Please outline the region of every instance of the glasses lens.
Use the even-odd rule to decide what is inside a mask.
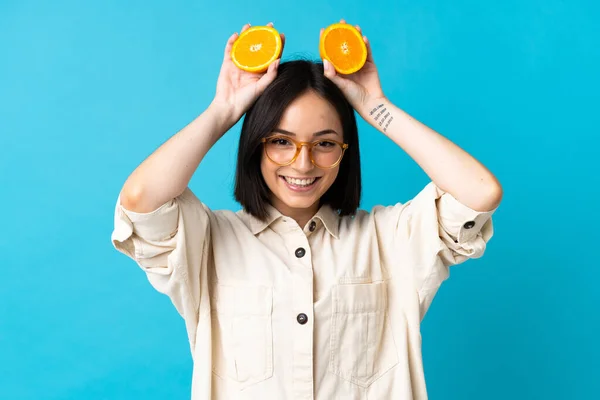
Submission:
[[[326,140],[322,140],[314,144],[312,148],[312,155],[314,162],[317,166],[326,168],[330,167],[338,162],[342,155],[342,147],[338,143],[331,141]]]
[[[284,137],[273,137],[266,140],[265,145],[265,149],[268,157],[274,162],[283,165],[289,164],[293,160],[297,150],[294,142]],[[343,150],[341,146],[335,142],[327,140],[323,140],[315,143],[312,148],[312,158],[316,166],[324,168],[329,168],[338,162],[342,156]]]
[[[265,142],[265,146],[266,152],[269,158],[276,163],[281,164],[286,164],[290,162],[294,157],[296,153],[296,145],[291,141],[285,138],[281,137],[273,137],[275,138],[270,138]]]

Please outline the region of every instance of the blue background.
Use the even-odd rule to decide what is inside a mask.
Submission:
[[[272,20],[288,39],[284,58],[318,57],[319,29],[342,18],[360,25],[370,38],[386,94],[396,105],[465,148],[494,172],[505,188],[504,202],[495,216],[495,233],[485,257],[452,269],[451,279],[444,284],[423,324],[425,372],[431,399],[579,399],[596,397],[600,390],[598,234],[598,139],[600,120],[598,2],[580,0],[414,1],[381,0],[376,2],[340,1],[335,4],[312,0],[292,2],[110,1],[97,2],[0,0],[0,244],[0,399],[182,399],[190,397],[191,362],[184,324],[167,298],[153,291],[141,270],[130,260],[113,249],[110,240],[115,199],[128,174],[157,147],[198,115],[211,101],[226,39],[248,21],[258,26]],[[401,149],[362,121],[360,125],[364,180],[363,208],[411,199],[429,180]],[[239,208],[231,197],[239,123],[210,152],[190,183],[193,190],[212,208]]]

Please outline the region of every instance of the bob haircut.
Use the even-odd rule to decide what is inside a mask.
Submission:
[[[245,114],[239,142],[234,193],[235,198],[242,206],[246,212],[263,221],[268,217],[267,205],[271,203],[271,192],[264,180],[260,166],[264,151],[261,139],[270,135],[279,123],[285,110],[296,98],[309,91],[313,91],[332,104],[340,118],[343,131],[344,142],[349,145],[339,166],[338,176],[332,185],[320,200],[320,205],[328,204],[341,216],[355,214],[360,204],[361,192],[361,174],[357,124],[353,108],[338,87],[324,75],[323,64],[304,60],[297,60],[279,64],[277,76]]]

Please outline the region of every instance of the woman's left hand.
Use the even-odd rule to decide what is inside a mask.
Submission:
[[[363,67],[358,71],[349,75],[344,75],[338,74],[332,64],[323,59],[325,76],[332,81],[339,87],[353,107],[361,116],[365,117],[369,108],[377,101],[385,98],[381,86],[377,69],[373,59],[371,48],[370,44],[366,36],[362,36],[367,48],[367,58]],[[357,24],[356,29],[362,34],[360,27]],[[346,23],[343,19],[340,23]],[[321,36],[324,30],[322,27]]]

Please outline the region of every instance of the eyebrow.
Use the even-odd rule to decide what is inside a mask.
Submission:
[[[324,129],[326,130],[319,131],[314,133],[314,136],[320,136],[333,133],[334,134],[339,135],[335,130],[331,129]],[[296,136],[296,134],[292,132],[277,128],[276,128],[272,130],[274,131],[273,132],[279,133],[291,136]]]

